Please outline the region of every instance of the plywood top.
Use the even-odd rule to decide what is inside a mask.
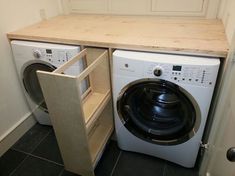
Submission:
[[[220,20],[192,19],[181,19],[163,18],[148,16],[149,17],[139,16],[121,16],[99,15],[87,15],[69,14],[71,15],[58,16],[14,32],[8,34],[9,39],[19,39],[40,41],[73,44],[84,45],[113,48],[129,49],[138,50],[163,52],[184,53],[226,57],[228,50],[228,45],[223,25]]]

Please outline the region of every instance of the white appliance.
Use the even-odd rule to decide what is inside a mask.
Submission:
[[[47,109],[40,86],[36,73],[37,70],[49,71],[53,71],[59,66],[66,62],[71,58],[80,52],[80,46],[72,46],[68,45],[45,43],[39,42],[19,41],[15,40],[11,42],[13,54],[14,55],[15,63],[21,84],[28,103],[35,117],[40,124],[51,125]],[[84,67],[84,63],[82,59],[80,61],[74,64],[70,69],[66,70],[65,74],[75,75],[82,71]],[[82,91],[86,89],[86,82],[84,82],[81,87]]]
[[[220,63],[219,58],[210,58],[164,54],[126,51],[116,50],[113,54],[113,93],[115,124],[115,128],[119,147],[124,150],[138,152],[162,158],[189,168],[194,167],[206,122]]]

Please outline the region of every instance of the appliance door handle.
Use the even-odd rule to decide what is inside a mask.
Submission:
[[[235,162],[235,147],[230,147],[232,148],[228,149],[227,154],[226,153],[227,159],[231,162]]]

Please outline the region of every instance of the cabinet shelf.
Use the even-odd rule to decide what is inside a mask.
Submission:
[[[95,122],[101,113],[102,111],[109,101],[111,97],[111,94],[109,89],[105,94],[94,92],[90,92],[87,97],[83,100],[83,106],[84,118],[87,130],[88,135],[89,133],[89,132]]]
[[[88,137],[90,153],[91,153],[91,157],[93,165],[93,167],[94,169],[96,165],[100,158],[106,144],[113,130],[112,119],[110,119],[110,114],[112,114],[112,105],[110,101],[109,100],[109,105],[107,105],[101,114],[95,125],[94,129]]]

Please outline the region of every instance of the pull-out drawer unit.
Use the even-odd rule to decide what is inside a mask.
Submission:
[[[52,123],[54,128],[65,167],[68,170],[84,176],[89,176],[94,175],[94,169],[101,155],[107,141],[113,130],[113,119],[112,112],[110,80],[109,66],[108,51],[104,49],[91,48],[87,48],[83,50],[76,56],[63,65],[52,72],[37,71],[37,72],[42,90],[49,112]],[[80,59],[84,59],[86,67],[79,75],[73,76],[64,74],[67,70],[79,61]],[[86,89],[82,88],[83,82],[86,82]]]

